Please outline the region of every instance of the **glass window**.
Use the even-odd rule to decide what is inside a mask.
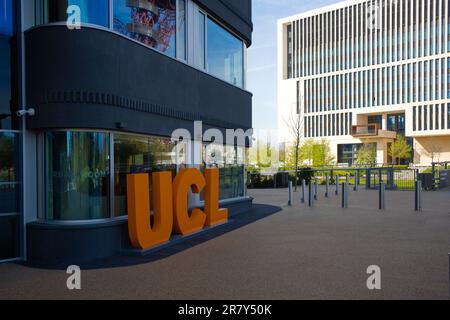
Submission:
[[[82,23],[88,23],[108,27],[109,25],[109,0],[45,0],[46,22],[58,22],[67,21],[68,16],[67,11],[68,7],[72,5],[77,5],[80,9]]]
[[[448,104],[447,105],[447,129],[450,129],[450,103]]]
[[[153,172],[167,171],[171,171],[174,178],[176,174],[178,166],[186,164],[185,157],[185,153],[183,148],[176,148],[176,144],[168,138],[115,134],[114,137],[114,190],[115,194],[114,207],[114,217],[127,215],[127,185],[126,178],[128,174],[143,173],[148,173],[150,176],[150,194],[152,194],[152,182],[151,176]]]
[[[332,117],[332,136],[334,136],[338,135],[337,132],[336,122],[336,118],[337,118],[335,114],[333,114]]]
[[[319,116],[315,116],[315,137],[318,137],[319,135],[319,131],[320,133],[319,128],[320,124],[319,123]]]
[[[187,4],[186,0],[178,0],[178,9],[177,32],[177,57],[180,59],[185,60],[187,59],[186,48],[186,43],[187,39],[186,34],[186,12],[187,14],[186,5]]]
[[[428,99],[429,79],[428,68],[428,61],[425,61],[424,64],[423,74],[424,80],[423,89],[424,93],[423,98],[426,102]]]
[[[434,126],[434,120],[433,107],[431,104],[429,107],[429,129],[432,130],[433,130]]]
[[[18,138],[16,133],[8,132],[0,132],[0,214],[11,213],[16,213],[20,211],[19,204],[19,179],[17,169],[18,171]]]
[[[199,20],[198,41],[198,49],[196,53],[196,54],[198,61],[198,66],[202,69],[206,69],[206,15],[201,12],[199,12]]]
[[[445,128],[445,123],[446,119],[445,112],[445,104],[441,104],[441,129],[444,130]]]
[[[12,0],[0,0],[0,34],[3,35],[7,35],[11,36],[13,32],[12,15],[13,17],[12,10]]]
[[[426,85],[426,78],[422,76],[423,74],[422,70],[423,64],[422,62],[419,62],[419,85],[417,89],[418,91],[418,101],[422,101],[423,100],[422,98],[423,86],[422,84],[424,80],[425,82],[425,87]]]
[[[348,135],[349,133],[349,120],[348,115],[350,114],[346,113],[345,114],[345,127],[344,132],[345,130],[345,135]]]
[[[102,219],[110,217],[109,205],[110,157],[109,134],[92,132],[54,132],[45,134],[45,183],[46,205],[46,218],[50,220],[81,220]]]
[[[0,0],[0,53],[0,130],[11,129],[11,113],[10,109],[11,89],[11,59],[10,55],[11,49],[9,40],[12,34],[12,0]]]
[[[450,99],[450,58],[448,58],[447,61],[448,70],[447,73],[447,98]],[[450,39],[450,34],[449,37]]]
[[[203,145],[203,164],[201,168],[202,172],[206,168],[219,168],[220,173],[219,182],[219,199],[222,200],[242,197],[246,195],[245,176],[245,165],[241,158],[240,160],[239,154],[242,154],[242,148],[213,144]],[[203,192],[201,197],[203,200]]]
[[[287,24],[287,75],[288,79],[292,78],[292,64],[293,58],[292,60],[293,54],[293,50],[292,45],[293,43],[292,26],[290,23],[288,26]]]
[[[422,119],[423,121],[422,114],[422,106],[419,106],[418,109],[418,130],[421,131],[422,131]]]
[[[446,84],[445,79],[445,70],[447,67],[445,63],[445,59],[441,59],[441,78],[442,76],[440,83],[441,81],[441,95],[440,99],[445,99],[446,92],[445,88]]]
[[[431,60],[429,63],[429,88],[426,88],[424,89],[427,90],[429,89],[429,96],[430,100],[434,100],[434,87],[433,89],[434,81],[434,76],[433,72],[434,66],[434,62]]]
[[[396,131],[397,128],[396,123],[396,115],[388,115],[387,124],[388,127],[387,128],[388,131]]]
[[[435,105],[435,130],[439,130],[439,105]]]
[[[127,0],[114,0],[113,4],[114,18],[114,22],[113,26],[114,30],[138,41],[170,56],[175,58],[176,52],[175,48],[176,38],[176,0],[153,0],[149,1]]]
[[[212,74],[239,87],[243,87],[243,42],[234,36],[211,19],[208,19],[207,34],[207,57],[208,71]]]

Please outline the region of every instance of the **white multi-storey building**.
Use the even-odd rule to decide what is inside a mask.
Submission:
[[[450,161],[450,0],[350,0],[283,19],[278,22],[278,99],[279,125],[282,139],[288,143],[292,140],[285,123],[290,116],[300,116],[303,139],[327,139],[337,162],[348,163],[354,161],[357,150],[363,143],[377,143],[377,162],[386,163],[391,161],[388,152],[389,145],[401,134],[407,137],[414,149],[414,163],[426,165],[433,161]]]

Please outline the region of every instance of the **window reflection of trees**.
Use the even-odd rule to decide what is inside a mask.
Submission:
[[[115,159],[115,179],[114,183],[115,187],[115,216],[119,216],[126,215],[127,209],[126,197],[127,193],[126,178],[128,174],[145,173],[149,174],[150,197],[152,193],[152,173],[163,171],[171,171],[174,178],[176,174],[179,162],[185,163],[185,160],[182,159],[183,155],[177,155],[175,150],[176,144],[168,138],[158,137],[149,137],[129,135],[122,135],[116,134],[114,139]]]
[[[218,168],[220,173],[219,178],[219,194],[220,200],[237,198],[245,196],[245,164],[243,160],[243,149],[238,147],[217,145],[203,145],[203,162],[201,168],[202,172],[207,168]],[[203,200],[203,194],[201,198]]]

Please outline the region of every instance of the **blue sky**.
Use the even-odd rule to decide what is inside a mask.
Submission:
[[[253,43],[248,52],[248,90],[254,93],[253,104],[253,125],[256,130],[261,129],[277,129],[277,124],[277,50],[276,46],[277,42],[277,30],[276,25],[278,19],[338,2],[341,0],[316,0],[312,1],[306,0],[253,0],[253,20],[254,26]]]

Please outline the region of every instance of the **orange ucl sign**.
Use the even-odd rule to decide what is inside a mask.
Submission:
[[[150,222],[149,174],[132,174],[127,176],[128,220],[129,237],[133,247],[140,249],[148,249],[169,241],[173,233],[184,235],[200,231],[206,226],[213,226],[228,221],[228,209],[219,209],[219,169],[206,169],[204,176],[198,169],[183,169],[175,178],[172,183],[172,172],[158,172],[152,174],[153,182],[153,207],[154,211],[153,226]],[[205,201],[204,209],[194,208],[190,215],[188,209],[188,194],[191,189],[195,194],[204,191]]]

